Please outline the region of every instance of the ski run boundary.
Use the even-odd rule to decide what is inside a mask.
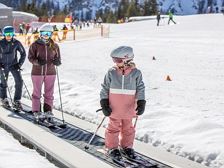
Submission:
[[[47,129],[34,124],[32,122],[28,121],[6,109],[0,107],[0,124],[4,129],[13,134],[16,139],[20,141],[20,143],[30,148],[34,149],[49,160],[57,166],[61,168],[96,168],[107,168],[115,166],[110,164],[104,160],[93,156],[91,152],[84,150],[85,143],[81,141],[80,140],[79,144],[82,142],[83,149],[77,147],[66,139],[60,138],[60,136],[54,136],[58,133],[53,134],[46,130]],[[170,153],[158,147],[154,147],[136,140],[134,144],[134,149],[139,153],[146,157],[148,157],[156,162],[160,163],[166,166],[160,166],[166,168],[170,167],[177,168],[206,168],[206,166],[200,164]],[[85,131],[90,132],[95,132],[96,125],[67,114],[64,114],[65,120],[69,125],[74,125],[74,128],[80,128]],[[104,137],[105,128],[101,127],[97,134],[99,138]],[[61,119],[61,112],[54,109],[54,114],[56,118]],[[30,100],[23,99],[23,103],[30,106],[31,104]],[[89,135],[88,137],[85,141],[89,141]],[[89,147],[92,148],[92,146]]]

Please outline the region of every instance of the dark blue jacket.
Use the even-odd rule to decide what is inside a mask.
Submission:
[[[4,69],[7,70],[11,70],[13,69],[15,64],[19,63],[20,67],[21,67],[25,60],[26,56],[26,52],[23,46],[20,41],[17,40],[13,38],[9,43],[5,38],[1,40],[0,41],[0,63],[4,65]],[[20,54],[20,58],[18,60],[17,56],[17,52],[21,53]]]

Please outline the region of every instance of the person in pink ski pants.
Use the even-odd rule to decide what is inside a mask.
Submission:
[[[30,46],[29,51],[28,57],[29,61],[33,64],[32,71],[31,75],[32,75],[33,90],[32,99],[32,110],[37,121],[46,117],[51,119],[53,115],[52,111],[53,105],[53,100],[54,86],[56,75],[56,71],[55,66],[59,66],[61,63],[61,59],[59,47],[51,38],[53,31],[53,27],[50,25],[45,25],[47,26],[43,26],[40,30],[40,38],[37,40]],[[44,102],[43,109],[44,113],[45,114],[41,113],[41,103],[40,101],[41,97],[41,93],[42,87],[44,85]]]
[[[135,136],[135,129],[132,123],[132,119],[136,117],[136,115],[142,115],[145,109],[146,102],[145,99],[145,87],[142,79],[142,75],[141,71],[137,69],[132,61],[134,57],[133,48],[126,46],[122,46],[117,48],[112,51],[111,56],[113,60],[116,65],[108,70],[107,74],[105,76],[104,80],[100,94],[100,102],[103,112],[105,116],[109,116],[109,123],[105,133],[105,146],[108,150],[108,155],[117,159],[121,159],[121,154],[125,155],[130,158],[135,159],[136,156],[133,148],[133,144]]]

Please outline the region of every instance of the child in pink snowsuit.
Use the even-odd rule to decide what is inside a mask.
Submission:
[[[112,157],[121,158],[121,153],[133,159],[136,157],[133,148],[133,143],[135,136],[135,129],[132,123],[132,119],[137,116],[135,115],[140,115],[144,113],[146,103],[145,98],[145,87],[143,82],[142,77],[141,71],[137,69],[132,61],[134,57],[133,50],[131,47],[126,46],[122,46],[112,51],[111,56],[116,65],[109,70],[105,76],[104,80],[100,94],[101,101],[100,102],[103,112],[105,116],[109,116],[109,124],[106,130],[105,137],[105,145],[108,150],[108,154]],[[120,139],[118,138],[120,134]]]
[[[53,100],[54,86],[56,75],[56,71],[55,66],[59,66],[61,64],[61,60],[59,47],[51,38],[53,30],[53,27],[50,25],[46,25],[40,29],[40,38],[38,39],[30,46],[29,53],[28,57],[30,62],[33,64],[32,71],[33,92],[32,97],[32,110],[37,121],[41,118],[47,117],[52,118],[53,114],[52,112]],[[41,96],[41,92],[42,86],[44,83],[44,104],[43,109],[45,113],[42,115],[40,107],[41,104],[40,100]]]

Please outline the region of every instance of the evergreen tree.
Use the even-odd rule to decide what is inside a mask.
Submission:
[[[35,13],[36,9],[35,5],[36,7],[36,0],[32,0],[31,7],[32,14],[33,13]],[[37,9],[38,9],[38,8],[37,7]]]
[[[212,10],[208,12],[212,12],[213,10],[213,0],[208,0],[208,5],[206,5],[212,9],[209,10]]]
[[[46,0],[46,5],[47,9],[51,10],[49,9],[51,9],[51,5],[50,0]]]
[[[86,20],[91,20],[92,16],[91,11],[87,11],[86,14]]]
[[[126,17],[127,12],[129,5],[129,0],[121,0],[121,1],[118,6],[117,14],[117,18],[120,19]]]
[[[144,2],[143,13],[144,16],[149,16],[150,14],[150,4],[149,0],[145,0]]]
[[[68,15],[69,12],[66,4],[63,11],[64,15]]]
[[[54,15],[56,16],[57,15],[60,13],[60,9],[59,2],[58,2],[54,9],[53,14]]]
[[[198,12],[199,14],[204,13],[204,11],[205,1],[199,1],[198,4]]]
[[[150,0],[149,3],[150,9],[150,13],[148,14],[152,15],[156,15],[158,11],[157,8],[157,1],[155,0]]]
[[[85,20],[84,19],[84,13],[82,9],[81,14],[81,21]]]
[[[26,12],[27,11],[27,7],[26,3],[27,5],[27,0],[21,0],[20,3],[20,5],[19,10],[22,11]]]
[[[208,6],[212,6],[213,4],[213,0],[208,0],[207,4],[208,2]]]
[[[141,15],[141,7],[139,1],[140,0],[134,0],[135,6],[137,13],[137,15],[135,16]]]
[[[134,16],[138,16],[139,14],[138,10],[136,9],[136,5],[134,1],[132,0],[132,1],[129,6],[127,12],[126,16],[129,17]]]
[[[40,10],[41,16],[47,16],[48,12],[48,10],[46,4],[47,3],[43,3],[41,7],[41,12]]]
[[[103,10],[101,9],[97,11],[96,14],[96,18],[101,17],[102,19],[103,15]]]
[[[106,20],[107,23],[116,23],[117,21],[117,19],[115,13],[114,13],[111,11],[110,11],[108,16]]]

